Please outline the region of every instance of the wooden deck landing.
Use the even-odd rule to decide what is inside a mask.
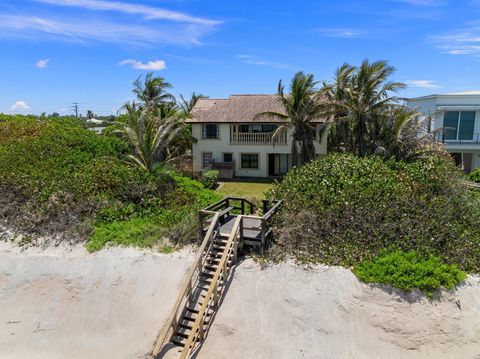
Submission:
[[[245,228],[243,231],[243,237],[248,240],[261,241],[261,232],[262,224],[260,219],[250,218],[246,215],[243,219],[243,224]],[[225,218],[225,223],[220,226],[220,231],[221,235],[228,236],[231,232],[236,219],[238,215],[230,215]],[[257,227],[259,229],[253,229]]]

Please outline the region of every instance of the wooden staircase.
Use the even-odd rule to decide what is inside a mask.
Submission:
[[[158,339],[152,352],[153,358],[163,358],[167,356],[171,358],[189,358],[198,347],[199,343],[204,339],[224,294],[226,285],[231,275],[232,266],[236,263],[238,247],[242,232],[242,215],[237,216],[231,231],[227,234],[220,232],[222,214],[217,211],[213,216],[199,251],[175,304],[171,315]]]

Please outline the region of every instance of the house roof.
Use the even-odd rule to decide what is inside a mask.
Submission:
[[[191,112],[191,118],[186,121],[189,123],[241,123],[250,122],[273,123],[283,122],[283,119],[266,115],[257,115],[263,112],[277,112],[282,114],[286,114],[285,110],[279,99],[279,95],[265,94],[247,94],[245,95],[233,95],[226,99],[199,99]]]
[[[422,96],[411,98],[407,98],[404,100],[410,101],[414,101],[432,98],[439,97],[450,97],[454,96],[459,97],[477,97],[480,95],[480,91],[476,90],[472,91],[468,91],[453,93],[446,93],[434,94]]]

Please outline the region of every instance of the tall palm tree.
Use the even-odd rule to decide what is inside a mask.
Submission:
[[[360,156],[365,156],[367,153],[367,123],[374,120],[376,118],[393,103],[398,99],[390,94],[406,87],[406,85],[400,82],[388,81],[388,79],[396,70],[385,61],[376,61],[371,63],[365,59],[360,66],[354,72],[351,79],[351,84],[347,90],[346,97],[343,102],[343,106],[348,112],[354,124],[356,137],[355,143],[356,153]],[[370,139],[375,143],[375,138]]]
[[[325,107],[321,100],[321,94],[317,88],[318,82],[315,82],[313,74],[305,74],[302,72],[297,72],[294,76],[291,82],[289,92],[285,94],[285,87],[280,79],[278,89],[279,100],[285,108],[285,114],[271,111],[261,113],[256,116],[267,115],[282,118],[286,122],[275,131],[274,136],[286,130],[288,126],[293,126],[292,140],[292,161],[295,166],[300,166],[309,161],[313,160],[315,156],[315,149],[313,141],[315,136],[315,128],[313,121],[318,120],[324,113]]]
[[[331,125],[329,130],[328,143],[330,149],[334,149],[337,151],[342,151],[353,152],[354,142],[351,135],[353,131],[352,129],[351,122],[348,116],[348,110],[344,104],[349,94],[349,89],[351,85],[352,77],[355,71],[355,67],[346,63],[336,70],[334,82],[330,84],[324,82],[322,90],[324,99],[327,101],[330,113]]]
[[[142,107],[150,107],[157,108],[162,104],[175,102],[175,97],[165,90],[172,88],[172,85],[166,81],[163,77],[153,77],[153,72],[148,72],[143,81],[141,76],[136,79],[134,83],[134,87],[133,92],[137,97],[141,104],[142,102]]]

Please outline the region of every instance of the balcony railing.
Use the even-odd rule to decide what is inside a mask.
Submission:
[[[467,137],[465,138],[456,138],[452,139],[451,136],[451,132],[450,134],[448,131],[444,131],[440,130],[434,133],[433,133],[435,141],[444,143],[449,144],[480,144],[480,133],[473,133],[472,136],[468,136],[464,135],[460,137]]]
[[[286,131],[281,131],[283,132],[277,133],[275,137],[273,136],[274,132],[266,133],[260,133],[238,132],[233,132],[231,135],[231,143],[252,144],[287,144],[287,135]]]

